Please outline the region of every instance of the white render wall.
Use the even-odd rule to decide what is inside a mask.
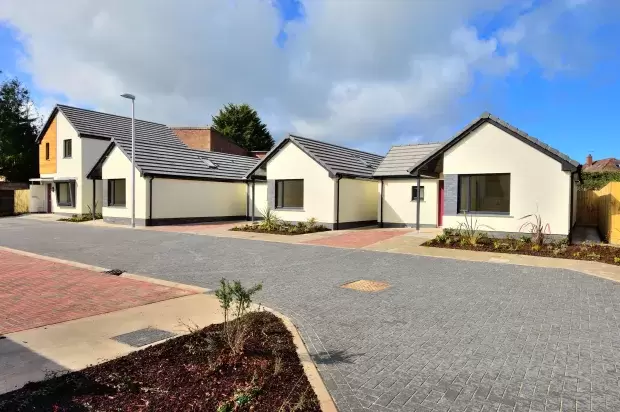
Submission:
[[[89,207],[92,207],[92,189],[93,181],[86,177],[91,170],[110,144],[111,141],[87,138],[80,138],[81,152],[81,171],[80,181],[82,205],[81,203],[82,214],[90,211]],[[103,184],[101,180],[96,181],[96,194],[97,212],[101,212],[103,204]]]
[[[107,180],[112,179],[126,179],[126,206],[113,206],[103,205],[102,211],[104,218],[108,217],[117,218],[131,218],[131,173],[132,167],[131,162],[119,148],[115,146],[102,166],[103,190],[107,192]],[[136,169],[136,196],[135,215],[136,219],[148,219],[148,182]]]
[[[228,217],[238,216],[244,219],[246,215],[246,184],[242,182],[224,182],[154,178],[152,184],[152,207],[153,219],[172,218]]]
[[[340,179],[340,194],[339,201],[340,205],[339,212],[339,223],[353,222],[376,221],[378,217],[376,213],[379,196],[377,181],[372,180],[350,179]]]
[[[46,192],[48,185],[44,184],[36,185],[31,184],[29,187],[30,191],[29,208],[29,213],[42,213],[46,212]]]
[[[331,178],[325,169],[306,154],[294,144],[289,142],[268,161],[266,167],[268,180],[293,179],[304,179],[304,206],[302,210],[289,210],[275,209],[276,216],[286,221],[305,221],[310,218],[316,218],[317,222],[330,223],[335,223],[335,179]]]
[[[417,186],[417,179],[412,178],[410,179],[384,179],[383,214],[383,220],[384,224],[397,224],[414,225],[417,221],[417,202],[411,200],[413,186]],[[424,199],[420,205],[420,225],[436,226],[438,222],[438,184],[439,180],[433,179],[421,179],[421,186],[424,187]]]
[[[80,139],[77,132],[71,125],[64,115],[59,111],[56,116],[57,134],[57,166],[55,174],[44,176],[52,176],[55,178],[66,178],[75,180],[75,207],[67,206],[58,206],[56,192],[52,192],[52,211],[55,213],[81,214],[87,212],[83,208],[85,197],[83,193],[84,177],[83,179],[81,158],[82,148],[82,139]],[[72,139],[72,158],[64,158],[64,140]]]
[[[518,220],[523,216],[538,212],[541,216],[544,224],[549,223],[552,234],[569,235],[570,203],[570,185],[571,173],[562,171],[561,163],[489,123],[486,123],[444,153],[443,168],[444,175],[499,173],[510,173],[510,212],[508,216],[476,216],[478,223],[490,226],[494,231],[517,232],[525,220]],[[455,227],[464,220],[462,215],[452,216],[444,215],[444,227]]]
[[[57,142],[56,174],[41,174],[41,178],[50,177],[57,179],[64,178],[75,180],[75,207],[63,206],[57,206],[56,191],[52,193],[51,212],[67,214],[84,214],[90,212],[89,207],[92,207],[92,182],[86,176],[97,161],[105,151],[110,141],[87,138],[81,138],[63,114],[59,111],[56,116]],[[97,211],[102,212],[102,184],[98,181],[96,191]],[[64,158],[64,142],[67,138],[72,140],[72,158]]]
[[[248,187],[250,199],[250,205],[253,205],[254,209],[254,214],[255,218],[262,218],[262,212],[266,210],[268,206],[267,191],[267,182],[263,181],[256,181],[254,190],[255,196],[255,200],[251,199],[252,193],[252,182]],[[251,217],[251,208],[248,216]]]

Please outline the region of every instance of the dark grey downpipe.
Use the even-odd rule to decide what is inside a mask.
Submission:
[[[420,173],[418,170],[417,179],[417,195],[416,216],[416,229],[419,233],[420,229],[420,210],[421,204],[420,199],[421,179]]]
[[[380,227],[383,228],[383,213],[384,193],[384,181],[382,177],[381,180],[381,184],[380,189],[381,187],[380,194]]]
[[[92,218],[94,222],[96,215],[96,179],[92,179],[93,185],[92,204]]]
[[[342,177],[338,176],[337,180],[336,199],[336,221],[335,230],[339,230],[339,217],[340,189],[340,181]]]
[[[150,177],[149,182],[149,214],[148,225],[152,227],[152,210],[153,200],[152,202],[153,196],[153,181],[154,177]]]
[[[246,221],[248,221],[250,217],[250,190],[249,181],[246,181]]]
[[[253,223],[255,220],[255,204],[256,206],[255,199],[255,180],[256,179],[252,178],[252,205],[251,210],[252,208],[251,215],[251,219]]]

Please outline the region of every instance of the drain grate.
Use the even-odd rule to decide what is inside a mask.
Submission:
[[[384,282],[368,280],[360,280],[344,284],[342,287],[359,291],[366,292],[375,292],[380,291],[386,289],[390,286],[388,283]]]
[[[152,328],[146,328],[119,335],[111,338],[112,339],[125,344],[135,347],[140,347],[176,336],[176,334],[168,331]]]
[[[112,269],[105,271],[102,273],[114,275],[115,276],[119,276],[124,273],[124,271],[120,269]]]

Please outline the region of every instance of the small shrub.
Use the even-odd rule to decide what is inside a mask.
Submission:
[[[493,248],[496,249],[500,249],[502,245],[503,244],[499,241],[493,241]]]
[[[244,288],[239,281],[234,281],[232,284],[223,278],[220,281],[220,287],[215,293],[224,312],[224,337],[234,355],[242,353],[248,336],[248,327],[243,317],[248,311],[251,305],[253,295],[262,289],[262,284],[258,284],[248,289]]]
[[[587,257],[594,260],[600,260],[601,256],[602,255],[593,252],[586,255],[586,257]]]
[[[260,228],[266,231],[277,231],[280,227],[282,225],[282,221],[278,218],[274,211],[270,207],[266,207],[266,208],[260,211],[260,212],[263,217],[263,219],[258,225]]]
[[[576,258],[580,258],[581,254],[581,252],[577,251],[578,252],[574,252],[572,256]]]
[[[531,250],[535,252],[537,252],[541,250],[541,245],[537,244],[533,244],[531,247]]]
[[[519,238],[519,242],[526,244],[527,243],[531,243],[531,238],[527,236],[524,235]]]
[[[468,218],[467,214],[464,214],[464,222],[459,223],[458,232],[461,238],[461,245],[465,245],[468,244],[472,246],[477,246],[479,242],[487,237],[486,233],[482,232],[482,228],[486,228],[491,230],[495,230],[490,227],[486,225],[479,224],[477,220],[472,217]]]
[[[448,237],[444,242],[446,246],[450,246],[453,242],[453,240],[452,239]]]
[[[444,228],[443,231],[443,235],[445,235],[447,237],[457,236],[459,234],[457,229],[451,228]]]
[[[556,256],[563,252],[563,250],[559,248],[554,248],[552,251],[553,255]]]
[[[448,238],[445,234],[438,234],[435,238],[434,240],[438,243],[445,243]]]
[[[545,236],[551,233],[550,224],[544,224],[539,213],[523,216],[520,220],[524,219],[533,218],[533,221],[528,221],[521,225],[518,231],[528,230],[531,234],[531,241],[538,245],[542,245],[544,242]]]
[[[220,403],[217,409],[217,412],[232,412],[234,411],[234,407],[232,403],[227,401],[225,401]]]
[[[312,230],[316,229],[317,225],[317,219],[313,217],[312,217],[308,219],[306,223],[306,227],[308,231],[312,231]]]
[[[615,257],[613,258],[614,262],[614,263],[619,264],[620,264],[620,257]]]

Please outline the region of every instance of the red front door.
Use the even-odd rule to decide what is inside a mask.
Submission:
[[[442,227],[443,225],[444,203],[444,181],[440,179],[439,183],[438,204],[438,227]]]

